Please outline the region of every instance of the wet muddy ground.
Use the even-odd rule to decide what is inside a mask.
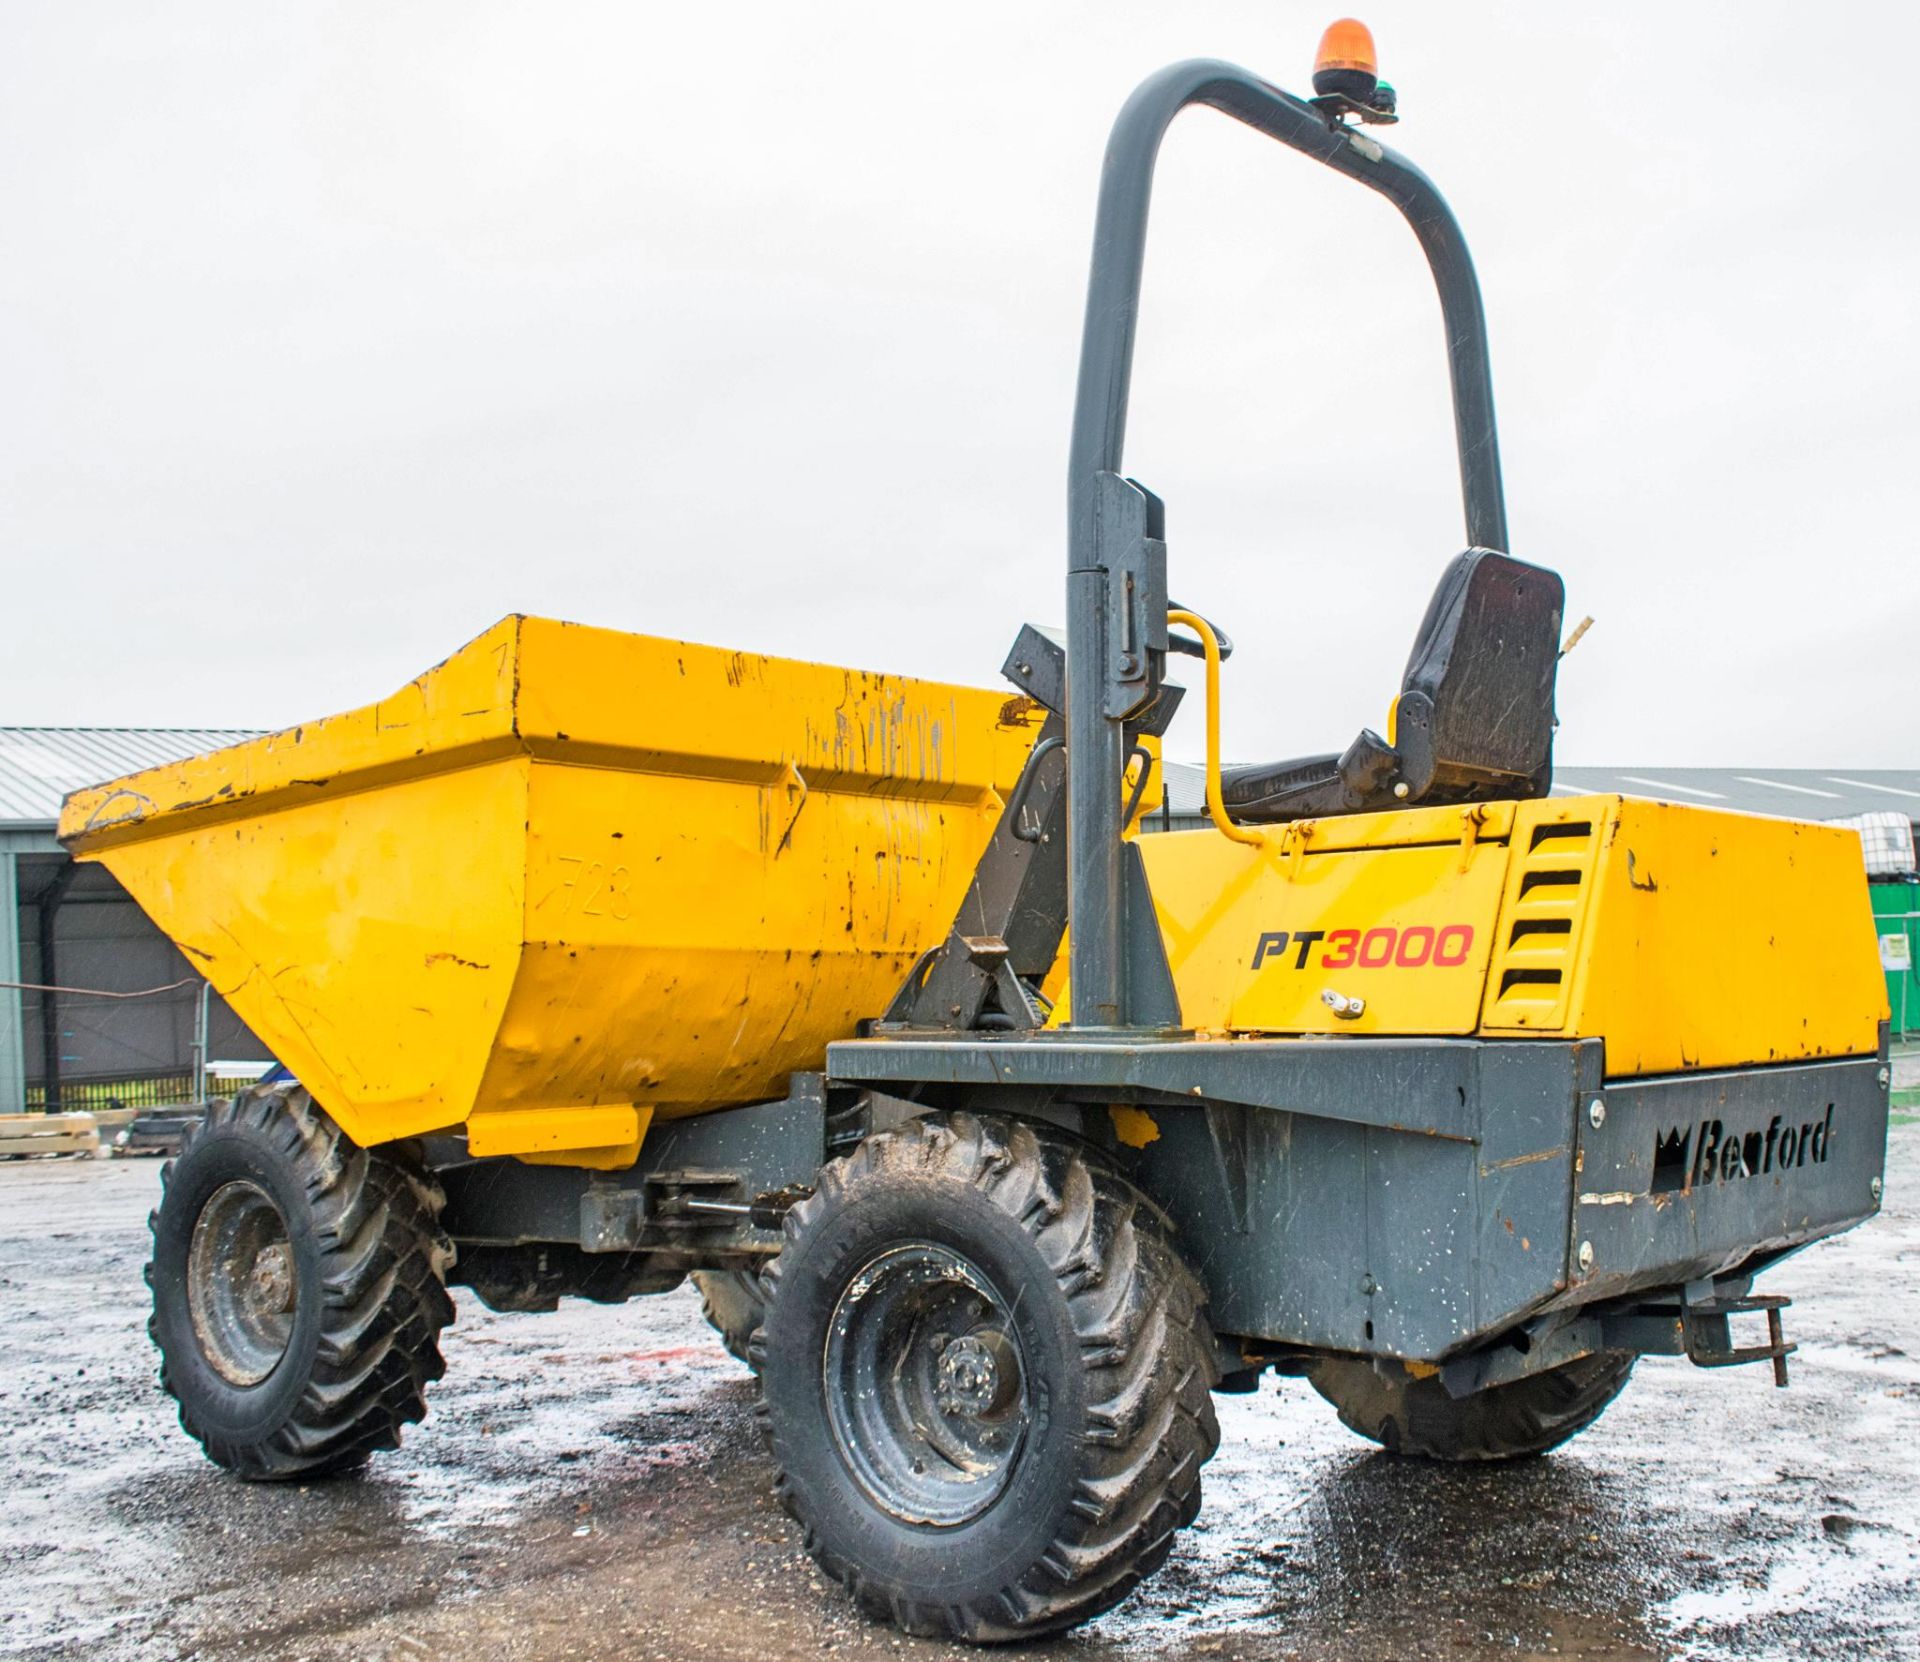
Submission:
[[[814,1571],[770,1497],[745,1374],[712,1340],[689,1290],[607,1310],[569,1300],[557,1315],[493,1316],[464,1295],[428,1420],[365,1478],[300,1488],[247,1487],[201,1461],[156,1389],[140,1274],[157,1162],[39,1162],[0,1165],[0,1652],[7,1657],[433,1658],[921,1659],[977,1655],[867,1625]],[[1119,1611],[1066,1640],[1013,1655],[1074,1659],[1145,1658],[1920,1657],[1920,1124],[1894,1131],[1887,1212],[1868,1227],[1788,1261],[1764,1285],[1793,1295],[1794,1386],[1778,1393],[1763,1368],[1709,1374],[1677,1361],[1651,1360],[1598,1426],[1557,1456],[1504,1469],[1444,1469],[1369,1452],[1304,1385],[1288,1381],[1219,1402],[1225,1441],[1207,1476],[1205,1512],[1164,1571]]]

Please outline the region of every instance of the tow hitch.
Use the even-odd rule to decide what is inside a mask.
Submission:
[[[1640,1305],[1625,1314],[1600,1317],[1604,1337],[1632,1340],[1624,1347],[1651,1354],[1682,1354],[1698,1367],[1716,1368],[1771,1361],[1775,1387],[1785,1388],[1789,1382],[1786,1358],[1799,1347],[1783,1338],[1782,1312],[1792,1301],[1786,1296],[1754,1294],[1744,1291],[1744,1281],[1718,1285],[1708,1278],[1682,1286],[1675,1295]],[[1730,1317],[1764,1313],[1767,1321],[1767,1343],[1743,1346],[1733,1344]]]
[[[1496,1345],[1440,1365],[1439,1373],[1448,1394],[1458,1397],[1556,1368],[1582,1357],[1606,1352],[1683,1356],[1698,1366],[1715,1368],[1771,1361],[1776,1388],[1789,1384],[1786,1359],[1798,1346],[1784,1339],[1782,1313],[1792,1301],[1785,1296],[1751,1294],[1747,1277],[1718,1282],[1704,1279],[1620,1304],[1563,1313],[1518,1330]],[[1732,1342],[1731,1317],[1764,1313],[1768,1337],[1764,1344],[1740,1346]]]
[[[1698,1367],[1721,1367],[1771,1360],[1775,1386],[1784,1389],[1789,1383],[1786,1359],[1798,1346],[1783,1339],[1782,1311],[1792,1302],[1783,1295],[1752,1295],[1724,1298],[1713,1297],[1711,1282],[1705,1284],[1708,1296],[1697,1300],[1691,1297],[1695,1287],[1684,1290],[1681,1317],[1686,1357]],[[1766,1316],[1768,1339],[1764,1345],[1737,1346],[1732,1343],[1729,1317],[1763,1312]]]

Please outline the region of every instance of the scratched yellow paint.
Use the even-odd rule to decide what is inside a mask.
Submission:
[[[1142,838],[1139,844],[1185,1026],[1214,1032],[1591,1037],[1605,1039],[1611,1077],[1872,1053],[1887,1010],[1858,837],[1850,829],[1604,796],[1484,804],[1477,822],[1457,806],[1349,816],[1273,831],[1256,847],[1206,831]],[[1328,989],[1362,1002],[1359,1014],[1341,1016],[1321,998]]]
[[[1502,821],[1476,825],[1471,841],[1460,808],[1438,808],[1329,820],[1275,831],[1259,846],[1232,841],[1211,830],[1146,837],[1139,842],[1185,1024],[1209,1031],[1463,1034],[1476,1028],[1506,861]],[[1362,1002],[1358,1016],[1338,1017],[1321,996],[1329,989]]]
[[[919,954],[943,936],[1038,729],[1039,712],[1007,695],[526,618],[510,618],[381,703],[75,795],[61,832],[80,858],[102,860],[355,1139],[365,1144],[473,1122],[489,1151],[604,1165],[634,1158],[636,1111],[672,1116],[778,1095],[792,1069],[820,1066],[826,1043],[883,1008]]]
[[[477,1150],[601,1167],[631,1164],[649,1120],[767,1098],[888,1001],[917,957],[945,931],[1040,724],[1037,710],[1002,694],[512,617],[384,701],[70,798],[60,832],[80,858],[102,860],[358,1142],[369,1143],[467,1124]],[[1272,831],[1255,847],[1207,831],[1138,838],[1185,1024],[1217,1032],[1604,1037],[1613,1076],[1872,1052],[1885,1002],[1856,836],[1843,829],[1594,797],[1357,815]],[[1320,997],[1330,989],[1362,1004],[1342,1017]]]
[[[1614,797],[1587,797],[1524,805],[1515,840],[1514,863],[1581,873],[1580,903],[1561,985],[1509,983],[1507,972],[1530,961],[1524,949],[1552,952],[1553,935],[1513,933],[1528,911],[1510,882],[1499,925],[1506,955],[1490,974],[1482,1027],[1489,1033],[1540,1031],[1605,1037],[1611,1077],[1871,1053],[1888,1012],[1858,833],[1849,828]],[[1543,827],[1590,825],[1591,841],[1572,836],[1536,838]],[[1535,884],[1536,905],[1551,907],[1554,886]],[[1528,995],[1564,992],[1559,1004]]]

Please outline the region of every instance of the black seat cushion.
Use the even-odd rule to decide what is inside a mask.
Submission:
[[[1511,787],[1511,795],[1543,795],[1549,787],[1555,687],[1565,589],[1557,573],[1487,550],[1469,550],[1450,563],[1429,605],[1403,678],[1396,730],[1405,774],[1421,796],[1432,788],[1420,780],[1418,716],[1430,712],[1426,733],[1432,756],[1432,783],[1459,788],[1478,783]],[[1412,713],[1417,719],[1404,734],[1398,727]]]
[[[1398,764],[1397,753],[1371,729],[1364,729],[1344,753],[1240,767],[1222,771],[1222,800],[1238,817],[1269,824],[1283,819],[1362,811],[1385,787],[1390,793],[1392,776]]]
[[[1565,590],[1557,574],[1490,550],[1473,549],[1449,562],[1423,617],[1396,702],[1393,745],[1365,728],[1343,753],[1225,770],[1222,779],[1222,799],[1238,819],[1261,823],[1347,814],[1392,806],[1542,796],[1550,789],[1554,686]]]

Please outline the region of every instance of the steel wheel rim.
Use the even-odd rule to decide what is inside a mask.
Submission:
[[[242,1388],[258,1385],[269,1377],[286,1354],[291,1337],[298,1290],[292,1247],[285,1218],[268,1193],[248,1180],[226,1182],[209,1197],[196,1220],[188,1252],[187,1279],[188,1306],[196,1341],[209,1364],[229,1383]]]
[[[823,1359],[826,1416],[840,1456],[869,1500],[903,1523],[939,1528],[956,1527],[978,1517],[1001,1499],[1018,1464],[1031,1417],[1030,1369],[1009,1309],[990,1281],[965,1256],[923,1240],[890,1248],[867,1261],[844,1286],[831,1315]]]

